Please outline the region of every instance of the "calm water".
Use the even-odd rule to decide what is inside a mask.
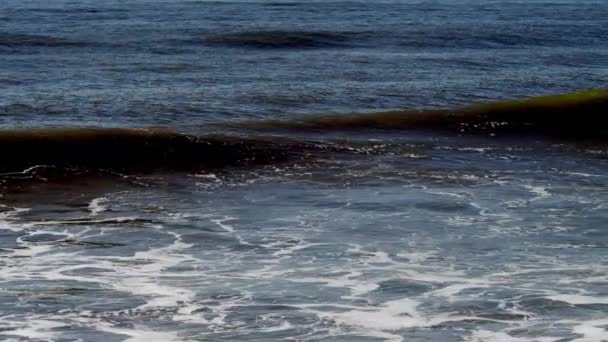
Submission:
[[[286,161],[190,172],[88,175],[54,181],[44,175],[18,186],[9,186],[0,173],[0,340],[16,341],[540,341],[608,342],[608,150],[605,146],[532,138],[440,135],[431,132],[340,130],[330,133],[300,132],[288,138],[314,143],[320,149]],[[6,131],[36,127],[157,127],[198,134],[225,133],[216,123],[401,109],[433,108],[605,87],[608,74],[608,1],[377,1],[353,2],[243,1],[27,1],[5,0],[0,5],[0,127]],[[269,141],[286,132],[265,132]]]

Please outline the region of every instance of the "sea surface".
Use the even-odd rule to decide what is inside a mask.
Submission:
[[[0,341],[345,341],[608,342],[608,132],[602,114],[608,114],[608,94],[555,106],[524,105],[497,113],[462,106],[503,100],[552,95],[608,86],[608,1],[583,0],[278,1],[82,0],[1,0],[0,5]]]

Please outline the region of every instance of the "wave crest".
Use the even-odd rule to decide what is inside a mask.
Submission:
[[[75,168],[88,170],[106,169],[120,171],[151,172],[161,170],[204,169],[261,164],[284,161],[294,157],[302,157],[304,152],[319,149],[312,143],[291,141],[286,139],[272,138],[213,136],[200,137],[159,130],[127,129],[71,128],[73,129],[56,129],[9,131],[0,132],[0,145],[3,151],[0,169],[4,176],[22,174],[25,169],[35,172],[52,168]]]
[[[247,47],[271,49],[274,48],[293,48],[310,48],[333,47],[343,47],[348,46],[364,35],[363,33],[349,32],[300,31],[248,31],[246,32],[237,32],[221,34],[215,34],[206,36],[204,41],[207,45],[211,45],[233,47]]]
[[[464,133],[545,135],[560,138],[584,138],[604,140],[608,138],[608,90],[588,90],[571,94],[547,96],[521,100],[514,100],[474,105],[462,108],[450,109],[399,111],[359,114],[307,117],[288,120],[271,120],[245,123],[243,125],[260,129],[309,130],[320,131],[336,131],[370,129],[420,129]]]
[[[306,132],[363,132],[367,130],[407,130],[455,134],[482,134],[496,136],[533,136],[605,142],[608,138],[608,90],[591,90],[571,94],[483,104],[457,109],[445,109],[418,111],[400,111],[381,113],[308,117],[292,120],[268,120],[243,122],[235,124],[223,124],[224,128],[240,128],[231,135],[188,135],[165,130],[90,128],[15,130],[0,131],[0,145],[2,152],[0,167],[0,183],[7,178],[42,178],[71,169],[84,172],[106,170],[121,172],[146,172],[184,170],[203,170],[230,167],[246,167],[291,161],[316,160],[328,153],[333,157],[338,153],[369,152],[360,146],[356,135],[345,143],[321,137],[315,141],[307,138]],[[265,136],[260,132],[269,130],[272,134]],[[284,132],[306,134],[292,134],[285,138]]]

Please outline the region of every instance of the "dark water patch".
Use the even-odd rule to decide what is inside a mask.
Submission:
[[[526,320],[531,318],[530,315],[523,314],[509,313],[489,313],[487,314],[479,314],[478,317],[483,318],[490,319],[488,320],[505,321],[515,321]]]
[[[41,105],[39,106],[34,106],[29,104],[21,103],[9,103],[11,104],[0,105],[0,115],[17,115],[21,117],[25,115],[37,115],[62,114],[61,110],[48,106]]]
[[[496,322],[507,321],[518,321],[530,319],[533,316],[523,313],[514,313],[497,307],[496,302],[490,301],[470,301],[456,302],[449,305],[449,309],[456,315],[471,317],[470,321],[481,324],[485,324],[492,321]]]
[[[176,47],[152,47],[147,49],[147,53],[148,52],[155,55],[191,55],[196,53],[197,52],[193,49],[189,49]]]
[[[430,283],[415,281],[404,279],[392,279],[383,281],[378,284],[378,288],[370,293],[373,298],[381,300],[396,300],[405,297],[418,296],[430,291],[437,287],[436,285]]]
[[[244,47],[266,49],[298,49],[313,48],[336,47],[347,47],[363,39],[366,34],[361,32],[336,32],[314,31],[248,31],[244,32],[236,32],[221,34],[212,34],[208,35],[203,38],[203,43],[212,46],[239,47]]]
[[[599,303],[595,304],[576,304],[576,306],[586,309],[596,311],[599,313],[604,313],[608,312],[608,304],[602,303]],[[603,327],[608,330],[608,324]]]
[[[65,244],[80,246],[87,248],[105,248],[122,247],[127,246],[127,244],[112,242],[93,241],[83,240],[78,240],[68,239],[61,242]]]
[[[88,313],[95,316],[99,311],[129,309],[145,303],[142,299],[131,296],[124,292],[110,290],[101,286],[97,283],[93,282],[61,281],[38,279],[34,282],[30,281],[15,281],[2,283],[5,287],[6,301],[0,301],[0,308],[6,311],[12,303],[11,313],[16,314],[25,313],[35,309],[38,314],[57,314],[68,315],[75,312],[81,313],[85,310],[92,310]],[[102,303],[98,302],[99,297],[110,299]],[[21,304],[15,307],[16,302]]]
[[[102,248],[123,247],[127,245],[121,243],[105,242],[90,241],[71,239],[66,235],[44,233],[22,236],[19,240],[34,243],[52,243],[57,244],[63,246],[80,246],[86,248]]]
[[[16,211],[14,210],[16,209],[8,206],[2,205],[0,205],[0,213],[8,213]]]
[[[572,305],[568,303],[564,302],[541,297],[537,297],[535,298],[527,298],[522,300],[518,303],[522,309],[536,314],[545,316],[552,315],[557,317],[559,316],[574,317],[579,314],[579,309]]]
[[[429,201],[425,202],[416,203],[414,207],[421,209],[431,211],[448,213],[457,212],[467,212],[474,208],[470,204],[464,203],[453,202],[439,201]]]
[[[101,225],[105,226],[110,225],[115,225],[134,224],[138,223],[142,224],[157,223],[156,221],[148,219],[125,217],[121,217],[117,218],[113,218],[103,219],[98,220],[85,218],[72,219],[58,220],[46,220],[31,222],[36,225]],[[78,242],[74,242],[74,244],[86,244],[93,245],[97,243],[93,242],[88,243],[80,241]],[[105,243],[99,243],[102,245]]]
[[[10,79],[0,78],[0,85],[3,85],[12,86],[20,85],[24,82],[18,81],[20,80]],[[3,110],[1,109],[5,106],[0,106],[0,112]]]
[[[114,272],[114,270],[108,268],[90,267],[85,267],[87,266],[62,272],[62,274],[69,275],[84,275],[89,276],[94,275],[105,274]]]
[[[58,37],[39,35],[18,34],[4,33],[0,33],[0,47],[12,48],[29,47],[81,47],[89,45],[89,43]]]
[[[348,205],[348,209],[358,212],[364,211],[373,212],[393,212],[399,208],[396,204],[389,204],[379,203],[368,201],[370,202],[363,202],[353,203]]]
[[[101,13],[127,13],[130,11],[126,8],[96,7],[84,7],[64,6],[59,7],[46,7],[28,8],[27,11],[31,13],[54,14],[77,14],[81,15]]]
[[[59,234],[39,233],[41,234],[36,234],[24,236],[20,238],[20,240],[28,242],[39,243],[50,242],[54,242],[64,240],[69,236],[65,235]]]
[[[161,74],[167,74],[174,75],[178,73],[187,73],[195,71],[201,71],[203,68],[200,66],[190,64],[178,63],[173,64],[171,63],[166,63],[162,64],[144,64],[133,66],[136,71],[141,72]],[[176,52],[164,51],[168,53],[166,54],[171,54]]]
[[[407,29],[401,32],[387,31],[341,31],[273,30],[245,31],[209,34],[205,35],[201,38],[196,37],[190,41],[211,46],[241,47],[248,48],[273,49],[281,48],[285,49],[337,47],[377,47],[407,49],[421,49],[438,50],[445,49],[470,50],[484,50],[538,47],[559,47],[565,44],[571,45],[575,44],[580,45],[597,43],[594,37],[582,37],[578,40],[574,41],[569,38],[557,36],[551,32],[519,30],[515,32],[506,32],[502,30],[484,30],[480,28],[451,28],[447,29],[443,28],[434,30]]]
[[[301,3],[293,2],[269,2],[267,3],[262,3],[263,6],[268,7],[295,7],[302,6],[302,4]]]
[[[283,106],[289,106],[293,108],[304,106],[308,104],[314,104],[322,101],[326,94],[310,94],[306,95],[296,94],[267,94],[263,93],[261,94],[246,94],[239,96],[239,100],[247,103],[256,104],[274,105]]]
[[[544,37],[533,34],[498,32],[490,32],[482,30],[456,29],[453,28],[449,30],[425,31],[416,31],[410,32],[395,39],[395,45],[402,47],[419,49],[432,48],[440,49],[444,48],[465,49],[477,49],[481,50],[490,49],[509,48],[525,46],[548,46],[560,44],[559,37]]]
[[[238,249],[239,243],[235,237],[224,234],[220,234],[216,231],[208,231],[204,228],[197,227],[198,232],[195,234],[186,234],[182,235],[181,240],[186,243],[195,244],[199,248],[207,250],[213,250],[225,248],[225,246],[230,246],[235,249]]]
[[[48,279],[40,279],[36,282],[17,280],[9,281],[4,283],[8,290],[12,293],[28,295],[49,294],[70,294],[86,292],[91,292],[106,291],[103,287],[94,282],[89,282],[85,283],[77,281],[60,281]]]

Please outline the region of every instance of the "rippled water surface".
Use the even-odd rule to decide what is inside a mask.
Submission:
[[[365,2],[201,1],[5,1],[0,4],[0,134],[5,160],[0,162],[0,341],[405,341],[608,342],[608,148],[595,130],[594,141],[563,139],[532,134],[504,136],[491,130],[499,123],[491,122],[486,133],[469,135],[423,130],[340,127],[293,130],[228,130],[224,124],[245,119],[266,120],[311,115],[441,107],[607,86],[608,72],[608,3],[597,1],[369,1]],[[65,131],[65,136],[26,129],[68,126],[156,127],[203,136],[200,142],[156,133]],[[185,157],[203,160],[201,168],[148,167]],[[84,156],[90,169],[76,168],[70,155]],[[146,163],[125,171],[118,166],[129,158]],[[133,151],[159,151],[157,164]],[[32,152],[32,166],[17,151]],[[68,165],[51,159],[60,155]],[[15,170],[7,161],[20,161]]]
[[[7,126],[41,125],[184,126],[215,120],[288,116],[298,114],[448,106],[496,99],[537,95],[606,86],[608,57],[608,5],[602,1],[485,1],[479,0],[314,2],[254,1],[233,2],[136,0],[132,1],[27,1],[5,0],[0,8],[0,124]]]

